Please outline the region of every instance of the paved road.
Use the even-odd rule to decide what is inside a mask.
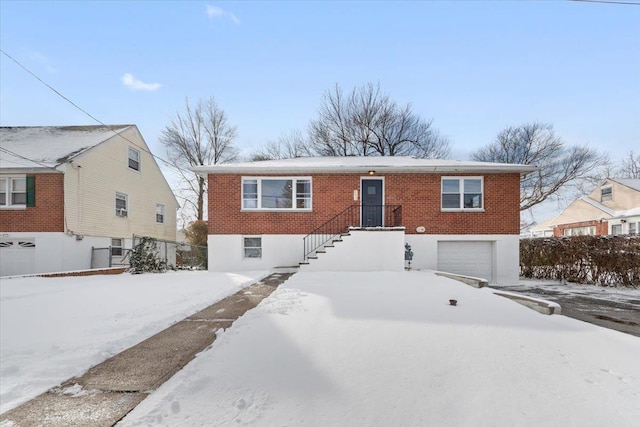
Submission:
[[[570,294],[540,287],[504,286],[491,286],[497,289],[549,300],[560,304],[563,315],[604,327],[640,337],[640,299],[628,299],[624,301],[613,301],[586,294]]]

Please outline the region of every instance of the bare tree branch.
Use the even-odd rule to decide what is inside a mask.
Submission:
[[[626,156],[622,161],[621,165],[617,171],[616,175],[620,178],[625,178],[640,179],[640,153],[635,156],[633,151],[629,151]]]
[[[560,137],[556,136],[552,125],[541,123],[529,123],[516,127],[508,127],[498,134],[495,141],[473,153],[472,158],[478,161],[535,165],[540,166],[539,170],[524,177],[521,181],[521,210],[526,210],[551,198],[557,197],[561,189],[577,186],[585,180],[598,176],[602,165],[608,162],[607,156],[587,147],[566,147]]]
[[[414,114],[410,104],[401,107],[383,93],[379,85],[369,84],[355,88],[346,98],[338,85],[323,94],[317,118],[310,123],[309,132],[311,151],[320,156],[365,156],[369,155],[390,156],[404,155],[425,158],[447,158],[450,153],[450,142],[434,128],[432,120],[425,120]]]
[[[259,148],[249,155],[251,161],[266,160],[272,160],[293,158],[302,157],[308,157],[314,155],[311,151],[308,143],[305,139],[303,134],[298,130],[292,130],[285,134],[284,134],[276,141],[269,142],[266,146]]]
[[[206,183],[205,179],[188,170],[188,167],[221,163],[236,160],[238,152],[234,144],[237,132],[236,127],[229,124],[226,114],[217,104],[214,97],[198,101],[193,107],[186,98],[184,112],[178,113],[169,120],[169,124],[163,129],[159,138],[161,143],[165,146],[170,163],[178,170],[180,175],[188,185],[186,200],[195,206],[196,220],[202,220],[204,216],[204,204],[206,193]]]

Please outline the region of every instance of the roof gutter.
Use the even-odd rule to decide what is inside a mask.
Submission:
[[[280,167],[234,166],[227,163],[227,165],[197,166],[189,169],[205,178],[208,174],[311,174],[334,174],[367,173],[373,169],[376,174],[393,173],[519,173],[523,176],[540,169],[532,165],[517,165],[505,164],[499,167],[493,166],[484,168],[475,166],[459,165],[425,166],[403,166],[405,167],[372,165],[364,166],[321,166],[307,165]]]

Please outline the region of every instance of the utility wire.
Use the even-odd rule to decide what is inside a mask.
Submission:
[[[177,169],[175,165],[164,159],[154,154],[149,150],[140,146],[123,135],[111,127],[92,115],[65,96],[19,62],[3,50],[1,48],[0,51],[3,54],[15,63],[21,68],[40,82],[59,96],[92,119],[100,124],[108,130],[112,132],[117,136],[119,136],[153,157],[161,161],[173,169]],[[38,162],[16,154],[17,153],[12,153],[12,154],[45,166]],[[3,149],[7,151],[9,150]]]
[[[50,166],[43,163],[26,157],[7,149],[3,147],[0,147],[0,151],[4,152],[6,153],[17,157],[37,164],[46,168],[59,172],[56,168]],[[27,166],[29,165],[25,165],[23,166]]]
[[[595,3],[608,4],[625,5],[640,6],[640,1],[631,1],[611,0],[571,0],[578,2]]]

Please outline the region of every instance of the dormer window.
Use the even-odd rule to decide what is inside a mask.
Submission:
[[[133,170],[138,171],[140,171],[140,152],[130,147],[128,150],[128,167]]]
[[[601,202],[610,201],[612,200],[612,188],[611,186],[607,186],[605,187],[601,187]]]

